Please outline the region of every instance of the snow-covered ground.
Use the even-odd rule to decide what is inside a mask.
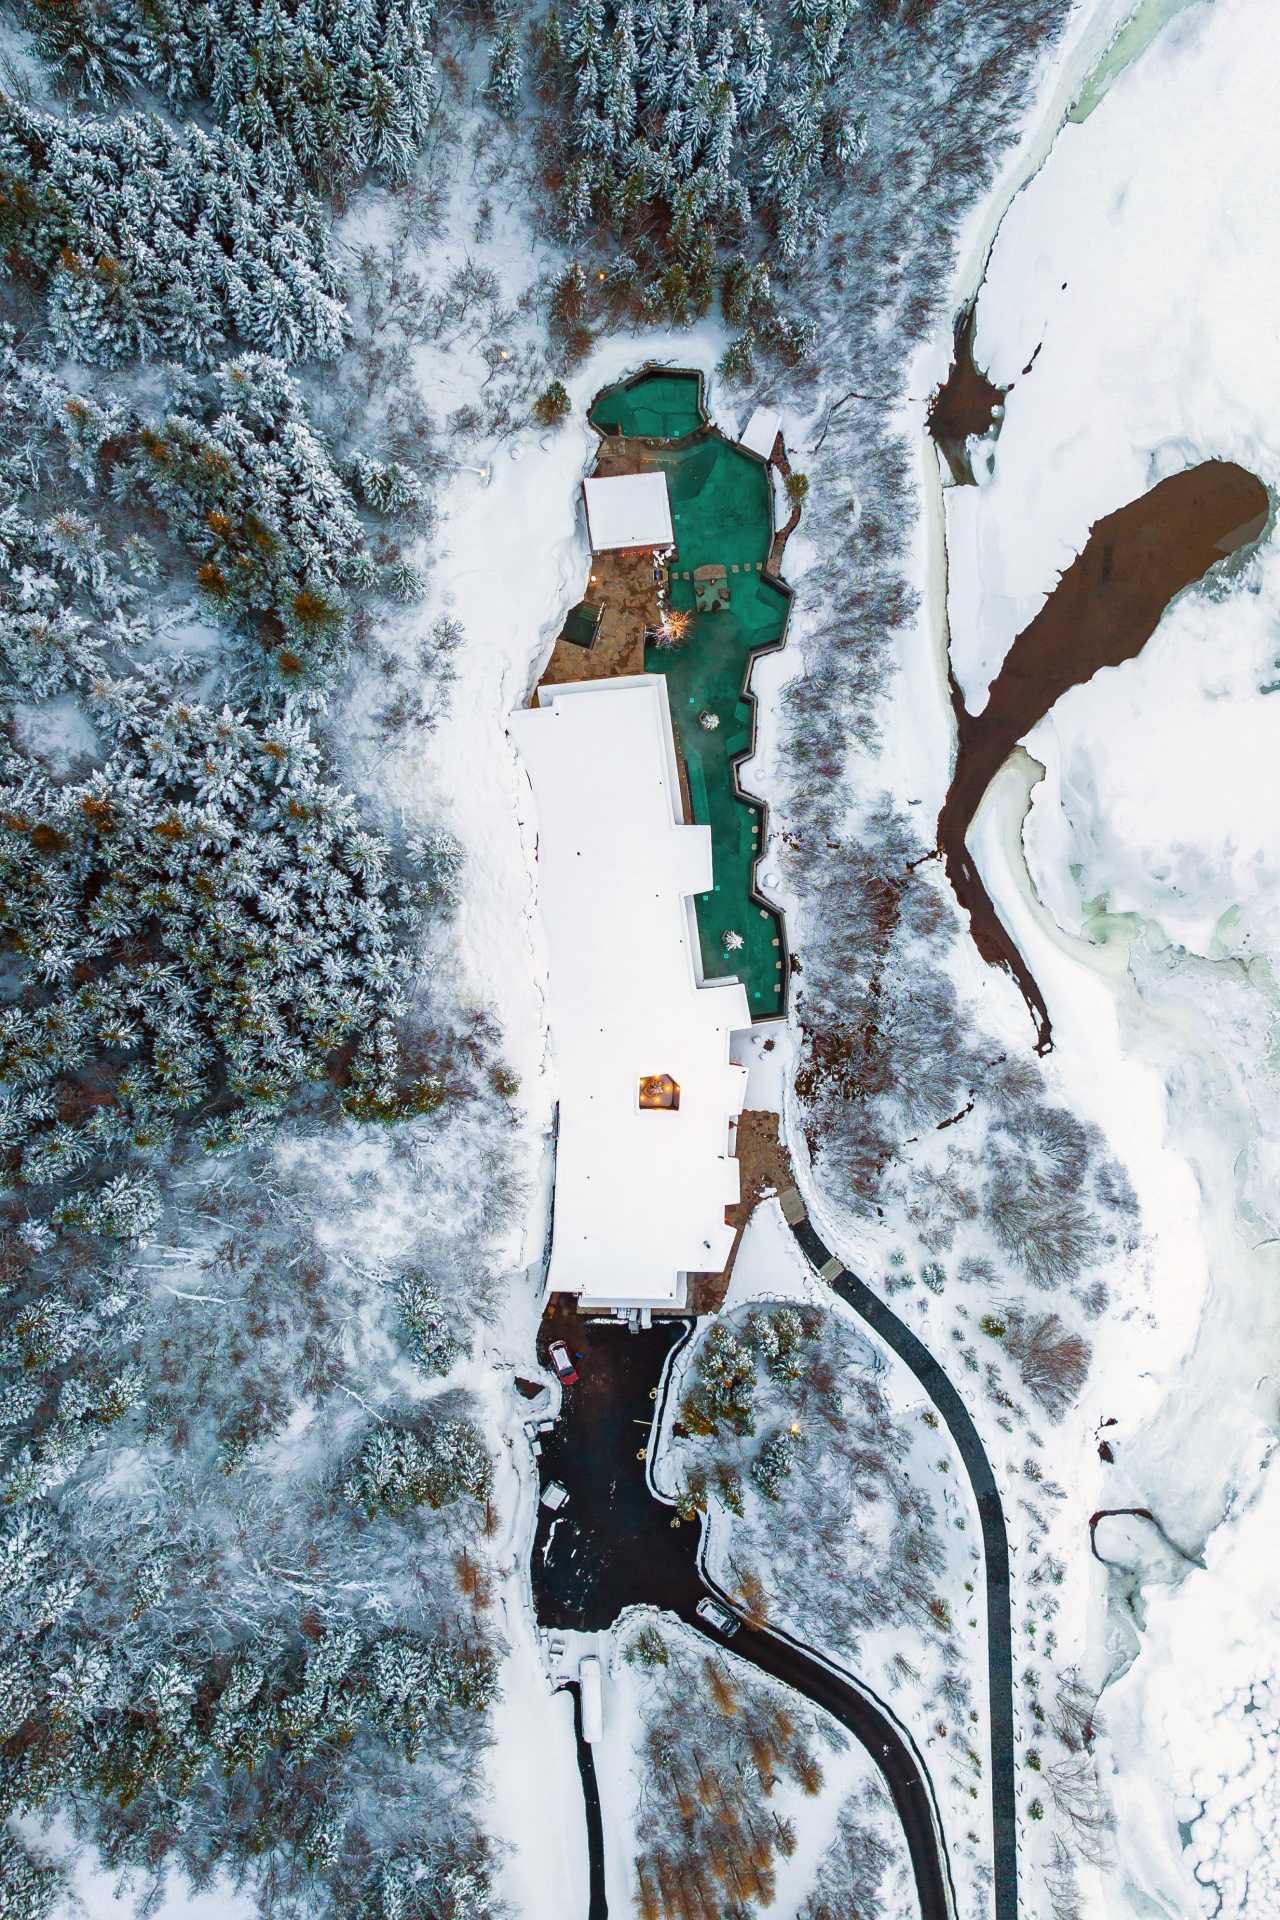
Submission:
[[[1280,864],[1275,835],[1280,699],[1261,690],[1276,678],[1278,559],[1267,545],[1228,581],[1183,595],[1139,658],[1070,693],[1032,735],[1022,756],[994,784],[970,838],[988,885],[1047,996],[1057,1041],[1049,1072],[1061,1098],[1103,1127],[1139,1191],[1148,1243],[1125,1309],[1105,1322],[1088,1395],[1063,1442],[1062,1475],[1074,1479],[1072,1567],[1058,1642],[1080,1648],[1097,1683],[1117,1674],[1101,1705],[1117,1832],[1097,1911],[1117,1916],[1263,1913],[1275,1905],[1279,1855],[1274,1817],[1273,1595],[1260,1571],[1273,1542],[1276,1490],[1267,1469],[1280,1372],[1275,1180],[1280,1141],[1275,958],[1280,936]],[[1274,236],[1280,228],[1280,131],[1273,108],[1280,19],[1267,0],[1216,0],[1179,9],[1082,122],[1069,124],[1003,219],[977,309],[976,359],[1011,393],[980,487],[948,491],[946,506],[953,658],[969,704],[978,707],[1010,641],[1037,609],[1097,518],[1198,459],[1235,458],[1274,489],[1280,481],[1280,345]],[[1132,1571],[1144,1591],[1132,1617],[1089,1560],[1081,1516],[1093,1506],[1149,1506],[1177,1544],[1208,1562],[1170,1590],[1168,1556],[1132,1538]],[[1086,1421],[1113,1415],[1114,1468],[1094,1467],[1079,1444]],[[990,1009],[1009,998],[997,980],[983,994]]]
[[[464,628],[446,724],[377,758],[370,783],[406,820],[445,824],[467,856],[461,907],[445,952],[433,957],[463,1003],[490,1008],[503,1030],[503,1054],[519,1079],[512,1150],[528,1181],[521,1205],[495,1247],[516,1274],[499,1344],[507,1363],[531,1367],[535,1314],[519,1268],[540,1259],[547,1220],[549,1159],[544,1150],[557,1091],[547,1027],[547,956],[534,894],[536,819],[527,775],[507,734],[508,716],[527,702],[566,613],[582,596],[590,560],[580,486],[598,444],[585,412],[598,389],[651,359],[702,368],[710,413],[725,432],[735,437],[751,406],[721,390],[713,371],[726,342],[723,328],[709,321],[689,329],[605,339],[565,379],[573,411],[557,431],[524,428],[470,447],[441,492],[427,599],[405,621],[422,633],[443,615]],[[526,1585],[534,1490],[521,1419],[529,1406],[498,1390],[504,1380],[483,1358],[450,1378],[482,1394],[503,1449],[495,1498],[504,1532],[493,1555],[504,1575],[496,1598],[508,1652],[488,1763],[489,1826],[500,1844],[500,1890],[523,1920],[560,1920],[586,1911],[586,1839],[568,1695],[551,1695]],[[495,205],[491,235],[479,246],[473,235],[475,189],[461,176],[450,197],[445,235],[429,244],[432,282],[468,258],[493,269],[511,306],[539,267],[560,268],[534,238],[517,205]],[[433,410],[456,409],[487,380],[487,340],[415,348],[417,381]],[[777,1107],[788,1046],[780,1029],[776,1048],[743,1037],[737,1056],[750,1065],[749,1104]],[[525,313],[501,337],[511,355],[536,348],[542,322]],[[380,1251],[402,1241],[413,1219],[395,1219],[364,1222]],[[774,748],[775,730],[766,707],[761,739]],[[796,1902],[807,1891],[796,1868]]]
[[[895,1488],[916,1487],[934,1503],[935,1531],[945,1559],[934,1578],[938,1592],[949,1597],[978,1718],[973,1722],[945,1703],[938,1689],[945,1667],[942,1640],[889,1620],[860,1635],[855,1659],[835,1634],[816,1639],[803,1608],[788,1605],[786,1568],[776,1564],[760,1567],[778,1622],[853,1673],[884,1699],[917,1744],[939,1803],[961,1914],[985,1912],[984,1871],[990,1860],[990,1808],[981,1785],[976,1802],[971,1790],[986,1777],[986,1761],[975,1771],[965,1749],[988,1751],[985,1623],[981,1602],[981,1557],[977,1518],[966,1475],[943,1427],[924,1422],[930,1404],[912,1375],[810,1269],[775,1201],[766,1201],[751,1215],[738,1254],[724,1312],[762,1302],[798,1302],[837,1315],[853,1329],[854,1364],[876,1378],[895,1427],[908,1443],[892,1474]],[[748,1534],[717,1505],[710,1515],[706,1545],[707,1568],[726,1589],[734,1591],[733,1556],[751,1552]],[[653,1479],[669,1495],[679,1484],[688,1461],[665,1429],[654,1452]],[[675,1412],[698,1350],[695,1342],[680,1353],[668,1406]],[[884,1503],[874,1498],[859,1513],[859,1525],[875,1535],[889,1520]],[[859,1580],[863,1541],[847,1572],[850,1583]]]
[[[604,1665],[604,1734],[593,1750],[605,1840],[607,1901],[610,1914],[623,1915],[636,1911],[636,1856],[655,1843],[658,1814],[643,1747],[645,1727],[653,1715],[654,1678],[624,1658],[626,1648],[646,1622],[656,1622],[664,1636],[700,1664],[710,1650],[709,1643],[669,1617],[639,1607],[623,1615],[610,1634],[595,1637]],[[785,1920],[799,1911],[813,1891],[824,1856],[835,1840],[840,1812],[853,1798],[878,1793],[878,1774],[864,1750],[824,1714],[814,1715],[824,1739],[818,1753],[823,1779],[817,1794],[807,1798],[790,1779],[783,1782],[767,1805],[770,1816],[791,1822],[795,1830],[795,1852],[775,1859],[776,1891],[767,1909],[771,1920]],[[876,1910],[883,1920],[915,1920],[918,1912],[906,1849],[886,1795],[881,1806],[861,1812],[862,1822],[878,1835],[893,1856]],[[784,1691],[734,1660],[730,1649],[727,1663],[744,1688],[767,1696]]]

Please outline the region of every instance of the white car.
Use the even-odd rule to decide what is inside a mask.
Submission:
[[[731,1637],[738,1630],[740,1623],[738,1617],[709,1597],[704,1597],[697,1603],[695,1611],[698,1616],[716,1629],[726,1638]]]
[[[557,1481],[551,1481],[541,1494],[541,1505],[553,1512],[558,1512],[566,1505],[570,1497],[567,1489]]]

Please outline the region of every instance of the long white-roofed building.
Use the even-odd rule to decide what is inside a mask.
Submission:
[[[536,812],[538,897],[549,955],[551,1040],[560,1109],[549,1290],[578,1294],[584,1306],[669,1308],[683,1305],[688,1274],[723,1270],[735,1237],[724,1212],[740,1198],[734,1134],[745,1094],[746,1071],[730,1060],[730,1034],[752,1024],[745,988],[736,979],[702,985],[692,897],[713,885],[710,828],[685,824],[665,679],[659,674],[542,687],[539,706],[513,714],[508,726],[529,775]]]

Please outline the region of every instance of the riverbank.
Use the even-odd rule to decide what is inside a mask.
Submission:
[[[1280,762],[1274,631],[1280,574],[1267,546],[1230,578],[1183,594],[1138,656],[1065,693],[1027,740],[1044,776],[1032,789],[1026,765],[997,775],[968,838],[980,876],[1037,979],[1054,1021],[1053,1078],[1076,1113],[1101,1127],[1125,1164],[1143,1207],[1145,1244],[1129,1275],[1119,1277],[1095,1342],[1094,1379],[1054,1454],[1073,1491],[1072,1520],[1055,1531],[1066,1566],[1059,1634],[1102,1694],[1099,1763],[1116,1829],[1117,1861],[1091,1889],[1096,1909],[1128,1919],[1156,1904],[1168,1912],[1242,1914],[1250,1907],[1231,1834],[1260,1833],[1253,1786],[1232,1760],[1243,1735],[1241,1625],[1198,1644],[1194,1686],[1170,1664],[1182,1617],[1203,1619],[1214,1574],[1175,1575],[1135,1537],[1122,1581],[1088,1557],[1088,1510],[1145,1506],[1196,1556],[1258,1486],[1260,1448],[1277,1423],[1280,1319],[1276,1312],[1274,1183],[1266,1172],[1280,1136],[1280,1095],[1272,1057],[1280,888],[1274,845],[1274,766]],[[1012,384],[989,475],[946,499],[952,662],[967,708],[980,712],[1013,639],[1032,622],[1094,521],[1202,461],[1232,461],[1274,489],[1280,472],[1280,358],[1269,311],[1269,238],[1280,219],[1276,125],[1267,101],[1280,47],[1275,12],[1251,0],[1182,8],[1082,121],[1070,124],[1004,217],[977,308],[975,352],[995,383]],[[1275,1874],[1274,1848],[1250,1838],[1255,1890]],[[1110,1462],[1090,1462],[1092,1429],[1106,1417]],[[1260,1613],[1249,1640],[1265,1643],[1270,1622]]]

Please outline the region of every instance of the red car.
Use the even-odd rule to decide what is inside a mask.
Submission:
[[[549,1357],[560,1382],[566,1386],[578,1382],[579,1375],[566,1344],[561,1341],[554,1341],[549,1348]]]

